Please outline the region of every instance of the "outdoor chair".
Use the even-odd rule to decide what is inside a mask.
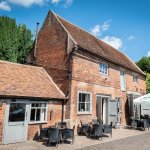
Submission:
[[[131,122],[131,127],[137,128],[138,126],[138,122],[137,121],[133,119]]]
[[[94,124],[93,127],[93,135],[91,135],[95,138],[99,138],[97,139],[101,138],[102,141],[103,131],[103,125],[101,124]]]
[[[149,118],[145,118],[147,119],[143,119],[141,122],[141,127],[143,127],[145,131],[145,128],[149,128],[148,129],[148,131],[150,126],[149,123]]]
[[[112,136],[112,126],[113,124],[112,121],[110,125],[104,125],[103,133],[106,134],[110,134],[111,138]]]
[[[43,139],[48,137],[48,128],[42,128],[40,129],[39,142],[42,138]]]
[[[88,124],[83,124],[81,120],[80,122],[81,124],[80,133],[81,137],[83,135],[87,135],[88,130],[89,126]]]
[[[58,147],[58,144],[60,140],[60,133],[58,128],[49,128],[48,131],[48,139],[49,137],[48,142],[48,146],[50,146],[50,144],[55,142],[56,143],[56,147]]]
[[[63,141],[70,139],[72,140],[71,143],[72,145],[74,142],[74,133],[75,127],[74,125],[73,129],[68,129],[70,128],[64,129],[63,134]]]

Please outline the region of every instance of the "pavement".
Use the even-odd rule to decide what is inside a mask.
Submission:
[[[137,149],[141,150],[150,149],[150,132],[146,130],[147,131],[141,131],[133,129],[126,129],[123,128],[119,129],[113,129],[113,134],[112,138],[107,135],[101,140],[98,140],[90,139],[84,136],[75,136],[75,143],[72,145],[67,143],[61,144],[60,143],[57,149],[55,146],[47,147],[46,143],[45,142],[29,141],[21,143],[12,144],[4,145],[0,145],[0,150],[57,150],[73,150],[77,149],[84,150],[98,150],[102,149],[109,150],[131,150],[129,149],[135,150],[133,149],[139,150]]]
[[[150,133],[144,133],[146,134],[139,135],[118,140],[106,143],[94,145],[95,146],[84,147],[86,148],[82,148],[79,150],[149,150],[150,148]]]

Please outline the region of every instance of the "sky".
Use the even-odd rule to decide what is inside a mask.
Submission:
[[[150,0],[0,0],[0,15],[6,15],[10,17],[15,18],[18,23],[26,24],[28,28],[32,30],[34,36],[35,35],[36,23],[39,22],[41,26],[49,10],[52,10],[60,16],[76,25],[89,32],[98,38],[109,44],[119,50],[127,54],[132,60],[136,62],[144,56],[150,56]]]

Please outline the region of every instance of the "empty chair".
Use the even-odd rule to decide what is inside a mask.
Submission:
[[[75,127],[74,125],[73,129],[67,129],[69,128],[64,129],[63,134],[63,141],[68,140],[66,139],[71,139],[72,141],[71,142],[73,145],[74,141],[74,131]]]
[[[101,138],[102,141],[103,131],[103,125],[101,124],[94,124],[93,126],[94,130],[93,128],[93,134],[94,138]]]
[[[145,131],[145,127],[146,129],[147,127],[149,131],[149,118],[145,118],[147,119],[143,119],[143,121],[141,123],[141,127],[143,127]]]
[[[48,128],[41,128],[40,131],[39,141],[40,140],[48,137]]]
[[[89,129],[89,125],[87,124],[83,124],[81,120],[80,122],[81,122],[80,134],[82,135],[84,135],[82,134],[87,135],[88,129]]]
[[[113,125],[112,121],[110,125],[104,125],[104,134],[110,134],[111,138],[112,136],[112,123]]]
[[[51,142],[55,142],[57,147],[58,147],[58,144],[60,140],[60,133],[58,128],[49,128],[48,131],[48,139],[49,137],[48,142],[48,146],[50,146]]]

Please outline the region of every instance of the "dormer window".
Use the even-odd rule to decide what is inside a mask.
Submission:
[[[133,75],[133,82],[138,83],[138,75]]]
[[[106,75],[108,75],[108,64],[100,63],[100,73]]]

